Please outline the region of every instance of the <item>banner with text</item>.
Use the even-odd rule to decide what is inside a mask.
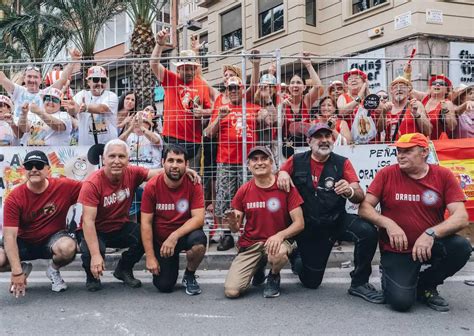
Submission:
[[[381,90],[387,90],[386,86],[386,65],[384,57],[385,57],[385,49],[383,48],[366,53],[357,55],[357,57],[361,57],[365,59],[348,59],[348,70],[356,68],[366,73],[367,75],[369,87],[371,93],[375,93]]]

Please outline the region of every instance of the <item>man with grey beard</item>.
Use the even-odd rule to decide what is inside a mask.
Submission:
[[[348,293],[360,297],[371,303],[384,303],[384,295],[368,282],[371,272],[371,262],[375,253],[378,236],[376,228],[371,224],[352,214],[348,214],[345,209],[346,199],[357,204],[363,201],[365,196],[359,185],[357,175],[349,160],[332,152],[334,145],[331,128],[327,124],[319,123],[312,126],[308,131],[307,140],[311,150],[303,153],[296,154],[283,165],[278,176],[278,188],[289,191],[290,186],[293,182],[304,200],[303,209],[305,224],[305,229],[297,238],[298,249],[301,257],[295,260],[295,268],[303,285],[309,288],[316,289],[321,284],[329,256],[335,241],[350,241],[355,243],[354,260],[355,267],[351,274],[352,281]]]

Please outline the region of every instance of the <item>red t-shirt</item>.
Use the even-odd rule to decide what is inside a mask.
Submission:
[[[441,102],[439,103],[438,103],[434,109],[430,111],[426,111],[429,119],[432,126],[432,130],[431,132],[430,139],[435,140],[439,139],[441,135],[445,130],[441,120],[441,112],[442,106]],[[425,96],[422,101],[422,105],[426,106],[430,98],[430,96]],[[449,100],[444,100],[447,101]]]
[[[242,164],[242,145],[243,141],[242,134],[243,127],[242,116],[242,106],[236,106],[231,104],[227,104],[232,111],[220,121],[219,130],[218,146],[216,162],[220,163],[235,164]],[[247,102],[246,108],[247,124],[247,154],[257,141],[257,111],[261,108],[258,106]],[[218,114],[218,108],[215,108],[212,117],[211,122],[217,118]]]
[[[46,190],[40,194],[36,194],[28,189],[26,183],[14,188],[5,201],[4,208],[4,227],[18,227],[18,237],[29,243],[40,244],[57,232],[66,229],[66,218],[70,206],[76,204],[82,183],[77,181],[66,178],[48,178],[49,184]]]
[[[292,123],[297,122],[304,122],[310,124],[311,122],[310,109],[307,108],[306,104],[302,101],[300,105],[300,108],[299,113],[295,113],[289,105],[285,106],[284,114],[285,118],[283,130],[284,130],[284,134],[288,136],[289,134],[289,128]]]
[[[232,207],[237,210],[241,211],[245,214],[246,222],[243,233],[239,240],[239,247],[244,248],[252,245],[258,242],[264,242],[273,235],[287,228],[292,223],[291,218],[289,213],[296,208],[303,204],[303,200],[295,187],[291,187],[289,194],[282,190],[278,189],[276,181],[271,187],[263,188],[256,186],[254,178],[239,188],[232,201]]]
[[[397,140],[402,135],[410,133],[420,132],[420,130],[415,119],[414,118],[409,107],[408,107],[405,113],[402,121],[398,130],[395,140]],[[387,113],[386,116],[385,141],[388,142],[392,142],[392,137],[396,127],[399,121],[401,110],[398,114]],[[382,141],[385,139],[381,139]]]
[[[167,239],[169,235],[180,227],[191,218],[191,210],[204,208],[204,198],[202,186],[198,184],[194,184],[187,176],[183,177],[183,181],[179,187],[175,189],[168,187],[165,182],[165,174],[161,174],[151,179],[146,185],[142,196],[141,211],[150,214],[154,214],[153,231],[154,240],[160,245]]]
[[[194,105],[198,105],[205,109],[211,108],[210,93],[207,85],[200,77],[195,77],[193,81],[186,84],[181,80],[177,74],[166,69],[165,71],[162,83],[165,93],[163,123],[163,135],[172,137],[183,140],[187,142],[200,143],[202,134],[202,125],[200,117],[195,118],[192,109]]]
[[[318,162],[311,158],[311,172],[313,183],[314,188],[317,188],[319,179],[320,176],[324,167],[325,162]],[[343,178],[350,183],[359,182],[357,175],[350,161],[347,159],[344,164],[343,173]],[[293,173],[293,155],[282,165],[280,170],[286,171],[291,176]]]
[[[126,168],[123,175],[122,181],[117,184],[112,184],[105,174],[103,168],[91,174],[83,184],[79,197],[78,203],[88,206],[97,208],[97,214],[95,222],[96,230],[105,233],[120,230],[129,220],[129,210],[134,197],[134,194],[137,187],[146,180],[148,173],[148,169],[141,167],[128,165]]]
[[[429,172],[424,178],[417,180],[410,178],[400,170],[399,165],[395,164],[384,168],[377,173],[367,192],[377,197],[380,202],[382,215],[392,219],[404,230],[408,240],[408,250],[401,253],[410,253],[415,242],[422,233],[428,228],[443,222],[447,204],[464,201],[465,197],[459,183],[449,169],[435,165],[429,165]],[[390,242],[385,230],[381,228],[379,244],[382,251],[400,252],[390,247]]]

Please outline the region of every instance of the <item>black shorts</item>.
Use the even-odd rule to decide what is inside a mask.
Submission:
[[[27,242],[20,238],[17,238],[17,243],[20,260],[23,261],[33,260],[40,259],[51,259],[53,255],[53,251],[52,249],[55,243],[60,239],[66,237],[73,240],[73,238],[64,230],[63,230],[56,233],[51,236],[41,244],[34,244]],[[0,247],[4,249],[4,241],[0,242]]]

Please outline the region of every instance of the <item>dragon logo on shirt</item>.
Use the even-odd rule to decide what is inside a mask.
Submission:
[[[56,205],[53,203],[48,203],[43,207],[36,211],[33,211],[32,214],[32,219],[37,219],[42,216],[49,216],[55,213],[56,211]]]
[[[185,213],[189,208],[189,204],[188,200],[184,199],[182,199],[177,202],[177,211],[180,213]]]
[[[435,191],[431,190],[427,190],[423,192],[422,196],[422,200],[423,204],[430,206],[436,204],[439,199],[439,197],[437,193]]]
[[[275,197],[273,197],[268,200],[266,205],[270,212],[274,212],[278,211],[281,207],[281,205],[279,199]]]

